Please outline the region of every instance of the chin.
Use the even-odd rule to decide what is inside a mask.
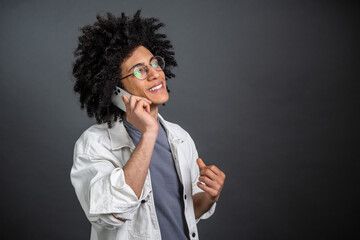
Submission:
[[[160,105],[165,103],[169,100],[169,96],[167,96],[169,95],[165,96],[161,98],[153,99],[149,99],[152,103],[156,105]]]

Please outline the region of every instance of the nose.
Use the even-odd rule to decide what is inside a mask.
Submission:
[[[148,80],[153,80],[159,78],[159,71],[155,70],[152,66],[148,66]]]

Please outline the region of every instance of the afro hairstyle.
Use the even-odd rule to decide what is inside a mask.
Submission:
[[[155,18],[140,18],[141,10],[138,10],[131,19],[122,12],[121,17],[116,17],[108,12],[106,18],[96,15],[97,21],[92,25],[87,25],[80,29],[83,33],[78,39],[78,45],[74,52],[75,59],[72,72],[75,79],[74,91],[80,95],[81,110],[86,107],[87,113],[90,118],[95,117],[98,124],[107,123],[110,129],[112,126],[112,122],[122,118],[124,112],[111,103],[111,98],[116,86],[123,87],[121,81],[121,64],[126,58],[130,57],[132,53],[137,47],[142,46],[146,47],[152,53],[163,57],[166,63],[164,71],[166,80],[176,76],[171,72],[171,68],[177,66],[174,56],[173,47],[166,35],[157,31],[165,25]]]

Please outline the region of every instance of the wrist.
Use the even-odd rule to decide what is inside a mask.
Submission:
[[[152,130],[147,130],[142,134],[142,138],[150,139],[154,139],[156,140],[158,133],[158,129],[150,129]]]
[[[204,196],[204,197],[208,203],[212,204],[218,201],[219,197],[220,196],[214,197],[210,196],[210,195],[205,193]]]

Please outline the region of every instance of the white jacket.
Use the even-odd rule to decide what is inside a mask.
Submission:
[[[122,122],[115,122],[112,128],[108,128],[106,124],[94,125],[85,131],[76,142],[74,152],[74,162],[71,171],[71,181],[81,205],[87,217],[92,224],[91,235],[91,240],[110,240],[161,239],[160,231],[155,209],[149,170],[139,200],[130,186],[126,184],[122,167],[125,165],[135,147]],[[158,115],[166,131],[178,175],[183,187],[184,212],[189,230],[189,238],[193,240],[198,239],[198,234],[196,223],[200,220],[195,218],[192,195],[202,191],[197,185],[199,174],[199,169],[196,163],[198,155],[195,145],[189,134],[178,125],[168,122]],[[215,209],[215,203],[210,210],[199,218],[205,219],[211,216]]]

